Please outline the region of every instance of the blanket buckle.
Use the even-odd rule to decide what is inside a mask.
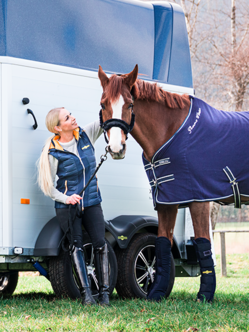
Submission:
[[[226,166],[223,170],[228,178],[232,188],[234,196],[234,204],[235,208],[241,208],[241,201],[239,189],[238,184],[235,177],[232,172],[228,166]]]

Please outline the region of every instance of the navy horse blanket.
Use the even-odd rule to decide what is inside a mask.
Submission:
[[[154,205],[156,208],[156,203],[161,204],[185,204],[194,201],[219,201],[234,195],[237,207],[240,207],[240,199],[239,195],[248,196],[249,202],[249,112],[229,112],[218,110],[210,106],[201,100],[191,96],[191,105],[188,115],[180,128],[154,155],[151,162],[147,161],[143,154],[143,163],[151,186]]]

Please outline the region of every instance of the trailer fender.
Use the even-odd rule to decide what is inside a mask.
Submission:
[[[111,220],[106,221],[106,230],[110,232],[115,239],[118,245],[122,249],[126,249],[134,235],[143,229],[147,229],[147,231],[154,228],[154,233],[157,234],[158,224],[158,219],[154,217],[150,216],[132,215],[121,215]],[[172,252],[174,256],[180,257],[180,252],[179,247],[174,236],[173,238],[173,245]]]
[[[118,245],[121,249],[126,249],[134,235],[143,229],[147,229],[154,228],[155,232],[153,233],[157,234],[158,222],[157,218],[151,216],[131,215],[121,215],[113,219],[105,222],[105,226],[106,232],[109,232],[115,240]],[[39,235],[36,241],[34,252],[34,256],[58,256],[61,248],[61,242],[63,234],[58,222],[57,217],[54,217],[44,226]],[[174,236],[173,238],[173,244],[172,251],[174,258],[180,258],[180,250],[177,242]]]
[[[43,228],[37,238],[34,250],[34,255],[37,256],[58,256],[60,251],[62,236],[63,238],[63,233],[60,227],[56,216],[50,220],[47,223]]]
[[[106,228],[114,237],[118,245],[121,249],[125,249],[128,245],[135,233],[142,229],[150,226],[154,226],[157,230],[158,226],[158,222],[156,218],[151,216],[131,215],[121,215],[106,222]]]

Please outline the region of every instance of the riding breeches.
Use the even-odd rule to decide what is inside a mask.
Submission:
[[[89,235],[94,249],[104,246],[105,242],[105,223],[102,209],[100,204],[99,204],[88,207],[85,208],[80,218],[77,214],[73,224],[73,238],[74,244],[78,247],[83,247],[83,239],[82,224]],[[59,221],[60,226],[64,233],[68,230],[69,224],[69,209],[56,209],[56,215]],[[74,215],[76,206],[71,209],[71,214]],[[68,239],[70,242],[70,235],[68,235]]]

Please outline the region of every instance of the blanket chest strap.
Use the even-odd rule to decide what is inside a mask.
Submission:
[[[232,172],[228,166],[226,166],[223,170],[227,176],[229,180],[232,187],[233,192],[234,196],[234,204],[235,208],[241,208],[241,202],[239,189],[238,184],[238,182],[236,182],[236,178],[234,176]]]

